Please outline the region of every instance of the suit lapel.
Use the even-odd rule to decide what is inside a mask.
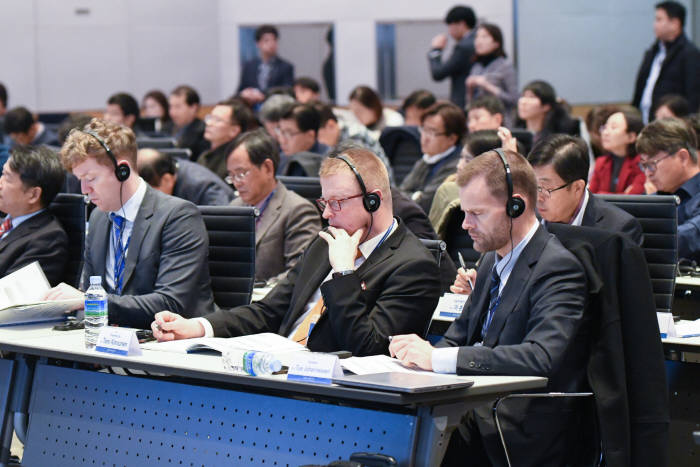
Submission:
[[[277,187],[274,194],[270,200],[268,205],[265,209],[256,228],[256,238],[255,243],[257,248],[258,245],[265,236],[273,224],[280,218],[279,213],[282,207],[283,199],[286,193],[286,189],[282,183],[278,182]]]
[[[603,215],[597,208],[597,201],[595,197],[596,196],[589,192],[589,196],[586,208],[585,209],[581,225],[586,226],[595,226],[599,223],[603,216]]]
[[[150,219],[153,215],[155,208],[155,195],[150,187],[147,187],[145,195],[135,220],[127,253],[126,262],[124,272],[122,290],[125,290],[138,260],[140,256],[140,249],[144,239],[150,228]]]
[[[109,247],[111,240],[111,223],[106,213],[95,209],[94,220],[90,222],[89,229],[90,246],[91,258],[90,258],[93,268],[92,274],[97,274],[106,276],[106,258],[109,253]]]
[[[44,223],[44,217],[49,214],[45,211],[34,216],[21,223],[20,225],[10,230],[8,234],[4,238],[0,240],[0,253],[2,253],[9,244],[15,239],[28,235],[30,231],[35,230]]]
[[[476,335],[477,332],[480,332],[483,312],[486,312],[489,300],[490,277],[490,273],[494,263],[495,257],[495,252],[490,252],[485,256],[477,276],[477,281],[475,285],[475,290],[472,294],[471,299],[471,309],[466,337],[466,345],[470,345],[474,342],[481,341],[480,335]]]

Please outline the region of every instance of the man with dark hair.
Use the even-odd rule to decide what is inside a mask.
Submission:
[[[627,234],[636,244],[641,244],[643,238],[641,225],[637,219],[625,211],[599,198],[588,190],[587,183],[590,163],[587,146],[582,139],[568,135],[556,134],[545,137],[536,144],[528,156],[528,160],[533,167],[538,183],[537,209],[544,221],[594,227]]]
[[[64,171],[57,155],[46,146],[17,146],[11,152],[11,156],[4,165],[0,179],[0,211],[7,214],[0,226],[0,278],[37,260],[52,287],[61,281],[68,258],[68,238],[59,222],[47,208],[61,188],[64,180]]]
[[[279,122],[289,109],[294,106],[296,102],[293,97],[285,95],[277,94],[268,97],[262,104],[258,112],[258,115],[265,129],[269,135],[273,137],[279,146],[280,139],[279,132]]]
[[[320,116],[318,110],[311,104],[304,104],[298,103],[288,108],[285,114],[280,118],[278,133],[281,149],[280,162],[277,173],[287,175],[301,175],[316,176],[315,174],[286,172],[287,166],[291,157],[300,153],[311,153],[320,156],[326,155],[331,150],[328,146],[318,141],[318,133],[320,126]]]
[[[266,91],[273,87],[294,85],[294,69],[293,65],[277,56],[279,34],[277,28],[271,25],[261,25],[255,32],[256,45],[260,56],[254,58],[243,65],[237,93],[252,106],[264,100]]]
[[[173,123],[173,135],[176,139],[179,147],[190,149],[192,153],[191,160],[197,160],[200,154],[209,149],[209,142],[204,138],[205,124],[202,120],[197,117],[200,106],[200,98],[196,90],[189,86],[185,85],[180,85],[173,90],[169,97],[169,113]]]
[[[683,31],[686,15],[685,7],[676,1],[665,1],[655,5],[654,33],[657,39],[650,49],[646,51],[637,75],[633,105],[641,109],[644,123],[648,123],[653,116],[649,114],[662,96],[669,94],[678,94],[683,96],[688,100],[691,109],[697,109],[700,104],[700,51],[685,35]]]
[[[296,100],[301,103],[307,103],[321,100],[320,99],[320,86],[318,82],[312,78],[308,77],[300,77],[295,80],[293,88],[294,90]]]
[[[204,137],[210,144],[210,150],[200,155],[197,162],[215,173],[223,180],[227,175],[226,160],[231,150],[231,144],[237,136],[249,129],[250,123],[254,118],[250,109],[244,102],[236,98],[217,103],[205,119],[206,124]]]
[[[139,175],[151,186],[166,194],[187,200],[198,206],[228,205],[235,197],[233,190],[216,174],[199,164],[183,159],[178,159],[169,154],[164,153],[154,149],[145,148],[139,150],[137,156],[137,167]]]
[[[133,130],[139,117],[140,111],[138,103],[134,97],[127,93],[121,92],[109,97],[106,110],[103,117],[105,121],[108,121],[117,124],[127,126]]]
[[[442,54],[447,44],[447,37],[444,33],[434,37],[431,44],[431,50],[428,55],[431,73],[434,80],[440,81],[448,77],[450,78],[450,100],[461,109],[465,107],[465,81],[470,72],[474,50],[474,30],[476,23],[476,16],[473,10],[467,6],[454,6],[446,15],[445,22],[448,27],[448,34],[457,42],[450,58],[443,62]]]
[[[637,138],[636,149],[641,156],[640,165],[647,178],[646,193],[673,194],[680,198],[678,209],[678,241],[679,257],[700,262],[700,171],[698,165],[698,141],[693,127],[687,122],[680,119],[670,118],[655,121],[646,126]]]
[[[299,261],[310,242],[314,239],[321,228],[320,216],[316,208],[308,201],[285,187],[275,176],[279,158],[278,151],[274,139],[261,129],[242,134],[227,160],[228,175],[227,181],[235,186],[240,196],[230,204],[236,206],[252,206],[257,209],[255,250],[255,280],[273,284],[286,277],[288,271]]]
[[[422,124],[420,128],[423,157],[416,162],[401,184],[400,188],[409,195],[428,213],[436,190],[449,175],[455,172],[459,161],[462,148],[461,143],[466,130],[466,123],[464,113],[460,108],[450,102],[440,101],[425,112],[422,117]]]
[[[411,126],[420,126],[423,113],[436,102],[435,96],[428,90],[421,89],[413,92],[403,101],[402,108],[404,116],[404,125]]]
[[[56,134],[45,127],[44,124],[36,120],[33,114],[26,107],[16,107],[7,112],[4,119],[4,129],[6,134],[10,136],[14,146],[17,145],[37,145],[58,146],[58,142]]]
[[[394,336],[389,347],[390,353],[406,365],[436,372],[469,375],[543,376],[548,378],[547,392],[578,392],[586,389],[586,365],[589,350],[584,337],[588,332],[584,315],[587,294],[585,268],[563,245],[538,222],[535,212],[537,184],[532,168],[520,154],[506,150],[503,154],[510,167],[512,178],[510,201],[503,158],[494,151],[482,154],[460,168],[457,179],[461,207],[465,214],[464,227],[474,241],[474,249],[483,253],[473,290],[460,316],[453,322],[435,347],[415,335]],[[501,410],[501,424],[512,459],[519,459],[524,466],[564,466],[578,426],[575,402],[571,398],[554,401],[538,399],[520,401]],[[491,405],[475,408],[453,433],[442,465],[464,465],[466,459],[473,465],[505,465],[503,451],[493,418]],[[518,204],[517,215],[506,207]]]
[[[500,99],[492,95],[484,95],[471,102],[467,108],[467,123],[469,133],[484,130],[496,130],[504,124],[505,118],[505,107]]]

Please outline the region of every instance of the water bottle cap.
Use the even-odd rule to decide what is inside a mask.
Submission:
[[[90,285],[100,285],[102,284],[102,280],[101,276],[90,276]]]
[[[270,364],[270,369],[271,369],[273,373],[278,372],[280,371],[282,366],[280,361],[278,360],[273,360]]]

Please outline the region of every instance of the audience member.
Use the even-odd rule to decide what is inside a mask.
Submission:
[[[433,93],[427,90],[421,89],[412,92],[403,102],[401,109],[404,116],[404,125],[411,126],[420,126],[423,113],[437,101]]]
[[[250,305],[211,314],[204,319],[186,320],[168,311],[158,314],[152,328],[159,341],[210,335],[225,337],[265,332],[275,332],[304,344],[312,351],[350,350],[355,357],[388,353],[389,336],[409,332],[424,333],[439,296],[439,273],[435,260],[415,236],[409,232],[402,221],[393,217],[388,176],[381,161],[368,150],[352,149],[335,158],[326,158],[321,169],[321,182],[323,197],[317,201],[330,227],[308,247],[303,258],[265,298]]]
[[[566,135],[557,134],[548,136],[538,142],[528,156],[528,160],[533,167],[538,183],[537,211],[544,221],[599,228],[615,232],[626,233],[636,244],[641,244],[643,238],[641,225],[637,219],[625,211],[591,193],[587,188],[587,180],[589,169],[588,149],[584,141],[579,138]]]
[[[71,131],[75,128],[82,129],[85,125],[89,124],[93,117],[87,114],[81,113],[77,113],[73,114],[70,114],[59,126],[57,133],[59,146],[63,146]],[[68,170],[64,170],[65,174],[65,180],[60,192],[65,193],[82,194],[81,182]]]
[[[255,38],[259,56],[252,59],[243,65],[238,90],[239,96],[251,105],[258,104],[264,100],[266,91],[270,88],[277,86],[294,86],[294,68],[292,64],[277,56],[279,33],[276,27],[269,25],[261,25],[255,32]]]
[[[590,181],[590,191],[594,193],[613,193],[636,194],[644,193],[644,185],[646,177],[639,167],[640,156],[636,153],[635,144],[638,134],[643,127],[640,115],[635,108],[634,112],[624,111],[613,113],[608,119],[602,129],[601,136],[602,147],[608,153],[596,159],[594,171]]]
[[[505,126],[510,127],[513,123],[513,111],[518,100],[517,74],[512,62],[508,61],[503,46],[503,38],[501,30],[497,25],[489,23],[482,23],[477,27],[474,41],[475,53],[475,58],[468,77],[465,82],[467,99],[467,103],[486,95],[493,95],[501,101],[505,108]]]
[[[467,107],[467,124],[469,133],[485,130],[498,130],[499,127],[504,126],[505,118],[505,109],[501,100],[492,95],[484,95],[471,101]]]
[[[654,121],[644,128],[637,139],[636,149],[641,156],[641,167],[647,177],[646,193],[673,194],[680,198],[678,209],[678,240],[679,258],[700,262],[700,193],[700,171],[697,154],[698,146],[695,132],[691,125],[685,121],[671,118]]]
[[[619,106],[615,105],[600,105],[590,109],[585,118],[585,123],[589,133],[589,141],[594,158],[596,158],[606,153],[601,144],[601,130],[610,115],[621,110]]]
[[[553,133],[563,133],[578,137],[580,133],[579,122],[571,118],[562,104],[558,102],[555,90],[548,82],[537,80],[529,83],[524,87],[518,102],[518,117],[524,122],[526,129],[533,133],[533,144],[541,138]]]
[[[259,129],[242,135],[237,141],[227,161],[228,174],[227,181],[234,185],[240,196],[230,204],[237,206],[254,206],[258,213],[256,220],[255,263],[255,280],[273,284],[284,278],[289,270],[299,261],[304,252],[321,228],[321,220],[318,212],[314,205],[294,192],[287,189],[275,176],[279,159],[278,150],[274,139],[263,130]]]
[[[424,156],[416,162],[411,170],[404,179],[400,187],[404,191],[428,213],[436,190],[446,177],[455,172],[462,148],[461,142],[466,130],[466,123],[464,112],[452,103],[441,101],[432,106],[423,116],[421,129],[421,148]]]
[[[231,151],[232,144],[236,137],[249,129],[250,122],[253,118],[252,113],[249,108],[242,100],[234,98],[230,100],[217,103],[211,111],[205,118],[205,128],[204,137],[210,144],[210,149],[198,157],[197,162],[218,175],[222,180],[227,176],[226,161]]]
[[[168,99],[162,91],[158,90],[151,90],[143,97],[142,106],[142,118],[155,118],[154,131],[157,133],[171,134],[173,129],[173,123],[170,117]]]
[[[164,193],[189,201],[198,206],[228,205],[235,197],[234,190],[216,174],[204,166],[185,159],[178,159],[168,154],[149,148],[139,149],[137,155],[137,169],[140,177],[144,179],[150,186]]]
[[[64,171],[57,155],[46,146],[17,146],[11,152],[11,156],[4,165],[0,179],[0,211],[7,214],[0,226],[0,278],[37,260],[49,282],[53,287],[62,280],[68,257],[68,238],[60,223],[47,208],[59,191],[64,181]]]
[[[294,85],[293,87],[296,100],[301,103],[308,103],[320,100],[320,86],[318,82],[312,78],[308,77],[299,77],[294,81]]]
[[[279,122],[284,114],[285,115],[290,108],[294,106],[295,102],[294,98],[284,95],[270,95],[262,104],[259,110],[258,115],[266,131],[276,140],[278,145],[280,145]]]
[[[654,115],[654,119],[673,118],[684,118],[690,114],[689,104],[686,98],[677,94],[669,94],[660,98],[656,104]]]
[[[178,147],[190,149],[192,153],[191,159],[196,161],[200,154],[209,149],[209,142],[204,138],[205,124],[202,120],[197,117],[200,106],[200,98],[198,93],[192,87],[185,85],[180,85],[173,90],[169,97],[169,111],[173,124],[172,134],[177,140]]]
[[[370,134],[378,140],[381,130],[388,126],[400,126],[404,124],[403,117],[397,112],[392,109],[384,108],[379,95],[373,90],[367,86],[356,86],[349,95],[349,106],[356,119],[370,131]]]
[[[651,118],[651,112],[660,98],[668,94],[679,94],[687,99],[691,109],[698,109],[700,102],[700,51],[685,35],[683,31],[686,15],[686,8],[676,1],[664,1],[655,5],[654,32],[657,40],[645,53],[637,75],[633,104],[641,110],[643,122],[647,123]]]
[[[465,375],[534,375],[548,377],[547,391],[577,392],[585,389],[588,350],[584,339],[576,338],[589,332],[583,318],[587,294],[584,268],[575,257],[538,223],[535,212],[537,185],[532,169],[523,157],[511,151],[497,154],[493,151],[479,156],[461,168],[458,174],[461,206],[465,214],[464,227],[473,239],[475,249],[485,254],[480,263],[473,292],[461,314],[451,325],[435,348],[415,334],[393,337],[388,350],[405,365],[438,372]],[[575,401],[571,399],[550,400],[533,399],[511,406],[501,423],[512,459],[528,459],[527,465],[564,465],[576,428]],[[463,465],[466,458],[472,465],[501,465],[506,463],[493,418],[491,404],[474,409],[452,434],[443,465]],[[504,157],[508,160],[512,183],[506,182]],[[526,428],[531,420],[536,420],[538,429],[534,432]],[[561,413],[571,414],[562,418]]]
[[[191,316],[203,315],[214,309],[207,259],[208,255],[208,236],[199,211],[192,203],[166,195],[150,187],[135,173],[137,149],[134,133],[126,127],[95,119],[83,129],[72,131],[60,152],[64,167],[80,179],[84,191],[96,206],[90,217],[81,284],[87,288],[89,276],[101,276],[103,286],[108,293],[109,324],[139,328],[147,327],[157,312],[165,309]],[[84,293],[65,284],[61,284],[49,292],[47,299],[83,299]]]
[[[15,107],[7,112],[4,117],[4,127],[5,133],[9,136],[12,141],[12,146],[21,145],[27,145],[38,146],[36,145],[58,146],[58,142],[56,134],[52,131],[46,128],[44,124],[35,119],[34,115],[26,107]]]
[[[289,107],[279,121],[279,128],[277,132],[282,150],[277,174],[292,175],[302,175],[316,176],[306,173],[295,173],[287,171],[287,166],[294,155],[307,152],[321,156],[325,155],[331,150],[328,146],[318,141],[318,133],[320,126],[320,114],[313,105],[298,103]]]
[[[448,77],[450,78],[450,100],[460,109],[465,107],[465,81],[470,72],[474,53],[474,34],[473,30],[476,24],[476,16],[473,10],[467,6],[455,6],[448,11],[445,20],[448,29],[448,33],[456,42],[455,46],[450,57],[444,61],[442,55],[447,43],[447,35],[439,34],[432,39],[431,49],[428,55],[431,74],[434,80],[440,81]]]
[[[128,127],[135,131],[135,126],[140,114],[138,103],[134,97],[127,93],[122,92],[111,95],[107,102],[107,107],[103,117],[105,121]]]

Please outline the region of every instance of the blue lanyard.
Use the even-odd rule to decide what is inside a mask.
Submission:
[[[375,247],[370,254],[371,255],[386,239],[392,231],[394,227],[395,221],[396,223],[395,219],[392,219],[392,223],[389,229],[388,229]]]

